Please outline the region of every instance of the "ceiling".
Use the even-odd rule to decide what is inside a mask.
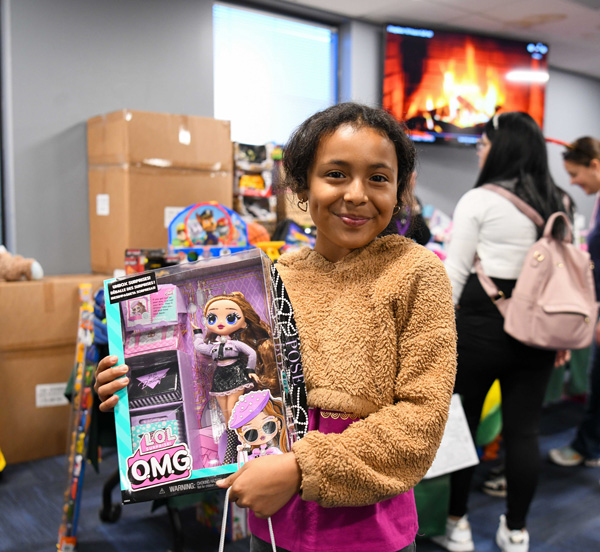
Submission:
[[[550,46],[548,62],[551,67],[584,74],[600,79],[600,0],[287,0],[293,3],[377,24],[417,25],[425,27],[429,26],[443,29],[468,30],[479,33],[546,43]]]

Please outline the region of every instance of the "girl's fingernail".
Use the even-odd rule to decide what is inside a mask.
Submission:
[[[127,373],[128,369],[129,368],[125,365],[123,365],[119,367],[119,372],[125,374],[123,373]]]
[[[114,364],[115,363],[116,363],[118,359],[117,356],[111,356],[109,359],[110,362]]]

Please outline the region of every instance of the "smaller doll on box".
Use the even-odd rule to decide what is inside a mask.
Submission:
[[[274,399],[266,389],[261,391],[253,391],[241,396],[233,409],[228,426],[230,430],[235,430],[241,443],[237,448],[239,453],[251,453],[243,460],[249,460],[261,456],[276,454],[281,454],[289,451],[284,425],[283,405],[281,399]]]
[[[264,388],[274,388],[277,381],[274,358],[274,348],[269,328],[240,291],[213,297],[204,306],[204,324],[208,331],[204,338],[198,334],[194,341],[194,347],[200,353],[211,358],[216,365],[211,386],[210,395],[215,397],[223,414],[227,426],[233,407],[243,393],[258,386]],[[229,430],[224,463],[230,463],[235,455],[236,439],[235,432]]]
[[[142,319],[144,314],[148,311],[147,306],[140,300],[135,301],[130,307],[131,311],[130,312],[130,319],[135,320]],[[147,298],[142,298],[145,299],[147,302]]]

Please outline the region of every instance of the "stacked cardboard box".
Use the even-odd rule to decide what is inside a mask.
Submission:
[[[70,407],[64,396],[64,387],[71,374],[75,359],[79,306],[79,283],[90,283],[95,291],[102,286],[105,275],[70,275],[46,277],[41,281],[0,282],[0,446],[8,464],[15,463],[66,453],[67,447]]]
[[[124,110],[92,118],[88,122],[89,203],[92,271],[107,273],[123,268],[125,249],[148,248],[166,248],[168,240],[168,224],[174,215],[189,205],[212,200],[231,208],[233,197],[233,150],[230,135],[230,122],[208,118]]]

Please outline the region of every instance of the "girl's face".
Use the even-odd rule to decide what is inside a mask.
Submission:
[[[245,317],[240,307],[233,300],[221,299],[210,304],[206,312],[206,323],[209,331],[219,335],[228,335],[246,326]]]
[[[388,137],[369,127],[356,129],[348,125],[342,125],[333,134],[322,139],[317,150],[314,162],[308,173],[309,189],[307,195],[312,218],[317,228],[315,250],[331,262],[337,262],[353,250],[367,245],[383,231],[390,221],[397,202],[398,163],[394,145]]]
[[[480,170],[483,168],[491,147],[491,142],[488,138],[484,132],[481,137],[477,144],[478,166]]]
[[[252,446],[258,446],[268,442],[276,435],[280,428],[280,421],[274,416],[268,416],[265,412],[261,412],[247,424],[238,429],[238,433],[244,442]]]
[[[566,160],[564,162],[565,169],[570,177],[570,184],[579,186],[588,195],[596,193],[600,191],[600,159],[593,159],[589,166]]]

